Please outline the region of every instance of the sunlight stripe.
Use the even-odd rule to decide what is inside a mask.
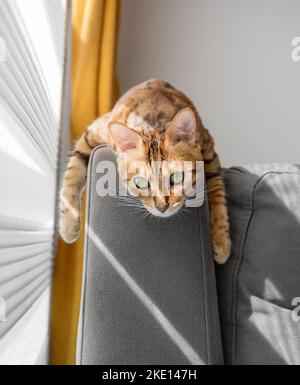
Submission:
[[[106,259],[139,299],[152,315],[159,323],[164,330],[185,356],[192,365],[204,365],[203,361],[188,342],[175,328],[152,300],[140,287],[128,273],[104,244],[91,229],[87,225],[87,234],[93,242],[102,253]]]

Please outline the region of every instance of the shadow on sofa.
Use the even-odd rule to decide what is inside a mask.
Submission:
[[[289,165],[272,165],[249,168],[237,168],[226,170],[224,174],[228,196],[230,215],[233,252],[230,260],[226,265],[217,267],[217,281],[223,345],[226,364],[300,364],[300,321],[296,306],[300,304],[300,253],[300,168]]]

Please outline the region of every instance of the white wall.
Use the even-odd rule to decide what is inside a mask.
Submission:
[[[240,165],[258,162],[289,162],[300,163],[300,62],[293,62],[291,58],[292,47],[291,42],[293,38],[300,35],[300,0],[123,0],[122,22],[120,36],[119,72],[122,92],[132,86],[146,79],[155,77],[167,80],[190,96],[195,103],[205,124],[214,135],[218,151],[222,158],[224,165]]]

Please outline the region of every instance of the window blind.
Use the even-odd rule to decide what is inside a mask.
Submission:
[[[7,335],[13,336],[12,330],[41,297],[51,283],[55,241],[55,224],[57,201],[57,186],[60,155],[68,144],[69,93],[68,95],[69,77],[68,71],[69,58],[70,0],[0,0],[0,37],[1,43],[0,80],[0,259],[0,304],[6,315],[0,319],[0,363],[2,351],[1,347]]]

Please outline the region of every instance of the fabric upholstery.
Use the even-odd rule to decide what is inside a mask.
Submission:
[[[135,364],[175,364],[222,364],[223,359],[217,303],[215,277],[211,246],[207,200],[203,207],[190,209],[185,216],[176,216],[166,219],[146,218],[133,208],[125,205],[116,197],[100,197],[98,181],[100,177],[99,161],[114,160],[114,154],[106,147],[93,152],[89,172],[86,240],[85,251],[85,267],[82,300],[82,308],[78,341],[78,364],[126,365]]]
[[[217,268],[217,277],[224,352],[226,364],[300,364],[300,322],[299,311],[297,316],[297,305],[300,301],[300,167],[288,165],[264,165],[244,168],[235,168],[224,171],[229,205],[233,251],[230,261],[225,265]]]

